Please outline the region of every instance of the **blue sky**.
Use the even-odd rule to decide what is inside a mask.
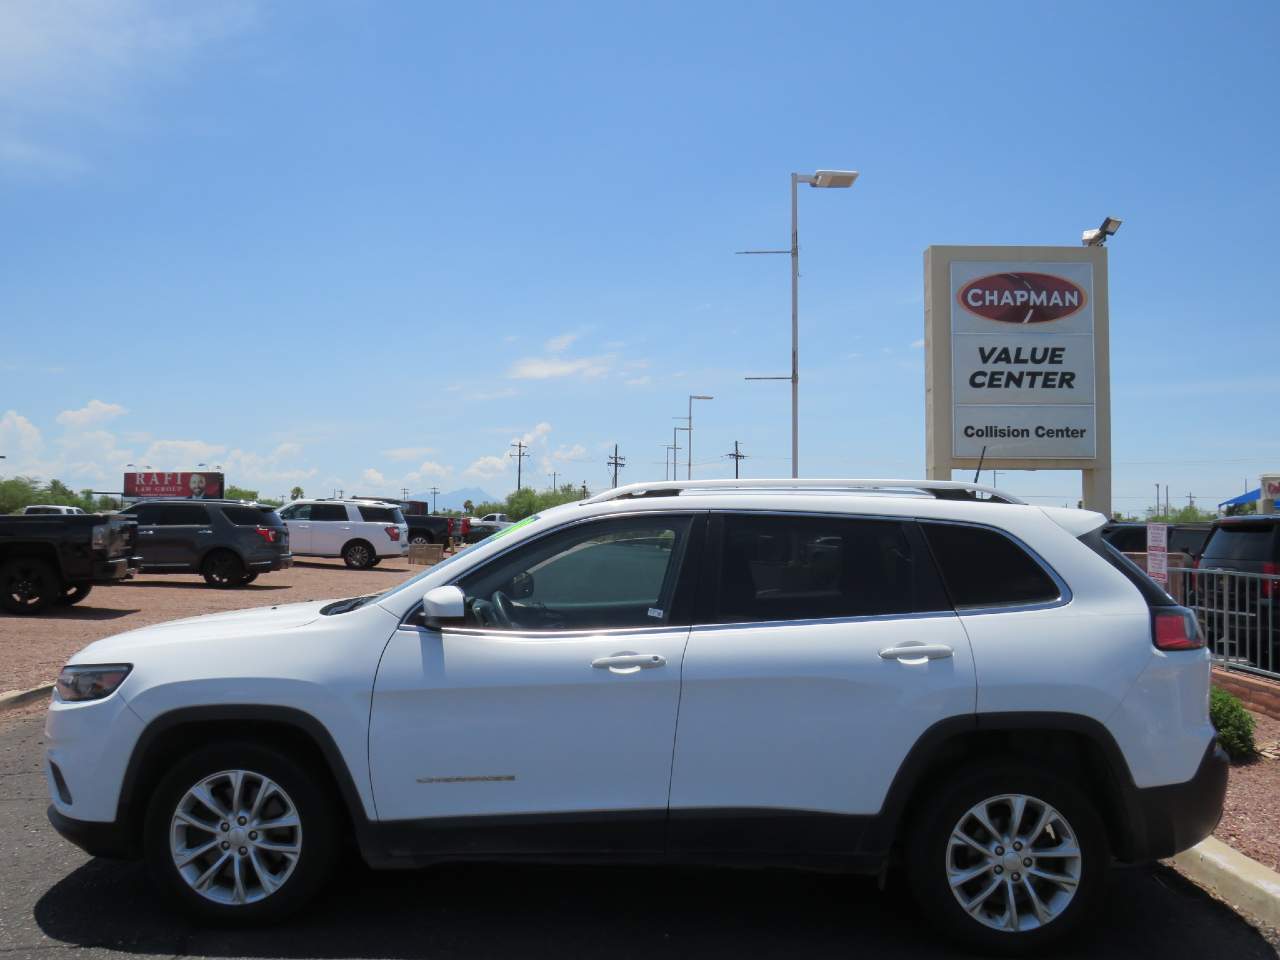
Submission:
[[[221,462],[230,481],[275,495],[298,483],[310,493],[478,486],[500,495],[515,486],[510,441],[531,443],[525,478],[605,484],[607,452],[619,443],[628,481],[662,476],[664,446],[691,392],[716,395],[695,410],[695,474],[732,475],[725,453],[741,440],[746,476],[786,475],[790,440],[786,383],[745,383],[743,375],[786,373],[789,344],[787,258],[733,256],[736,249],[787,245],[789,171],[849,167],[863,172],[853,190],[801,193],[801,469],[810,476],[922,476],[924,468],[922,250],[931,243],[1071,243],[1108,213],[1125,219],[1110,247],[1116,508],[1141,511],[1161,481],[1175,499],[1223,500],[1280,463],[1273,293],[1280,10],[1275,4],[953,3],[804,5],[775,3],[511,4],[15,1],[0,6],[0,447],[4,474],[30,473],[113,491],[125,462],[173,470]],[[1047,503],[1076,500],[1074,474],[1001,474],[1001,485]]]

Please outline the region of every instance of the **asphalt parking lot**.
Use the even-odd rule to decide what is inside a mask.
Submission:
[[[318,904],[286,925],[252,931],[197,928],[158,907],[138,865],[91,859],[60,839],[45,822],[46,790],[41,772],[42,710],[35,706],[0,717],[0,846],[6,868],[0,872],[0,956],[51,957],[64,950],[85,958],[179,956],[276,958],[709,957],[787,957],[932,958],[958,955],[932,937],[899,884],[883,894],[866,879],[777,871],[724,871],[626,867],[600,868],[453,866],[410,872],[374,873],[349,862]],[[1059,957],[1247,960],[1276,957],[1275,949],[1233,912],[1162,866],[1115,870],[1101,923]]]

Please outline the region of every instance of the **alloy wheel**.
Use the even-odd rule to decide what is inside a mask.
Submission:
[[[1076,834],[1063,815],[1046,802],[1025,794],[1003,794],[986,799],[970,808],[953,828],[946,850],[946,871],[949,887],[964,911],[988,928],[1010,932],[1021,932],[1046,926],[1062,914],[1074,898],[1081,880],[1083,860]]]
[[[170,852],[174,866],[192,891],[214,903],[237,906],[261,901],[283,887],[295,870],[302,850],[303,830],[295,804],[281,786],[259,773],[233,768],[210,775],[186,791],[174,811],[170,826]]]

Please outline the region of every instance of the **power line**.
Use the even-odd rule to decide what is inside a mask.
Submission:
[[[527,452],[527,445],[520,441],[515,441],[510,445],[516,449],[517,453],[509,453],[508,456],[517,460],[518,477],[517,480],[517,492],[522,488],[522,465],[523,459],[529,456]]]

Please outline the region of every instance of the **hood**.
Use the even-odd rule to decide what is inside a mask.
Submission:
[[[181,619],[148,626],[102,639],[87,646],[72,657],[70,663],[99,663],[129,660],[132,653],[150,648],[201,641],[253,636],[290,630],[311,623],[321,616],[319,611],[332,600],[324,600],[252,608]]]

